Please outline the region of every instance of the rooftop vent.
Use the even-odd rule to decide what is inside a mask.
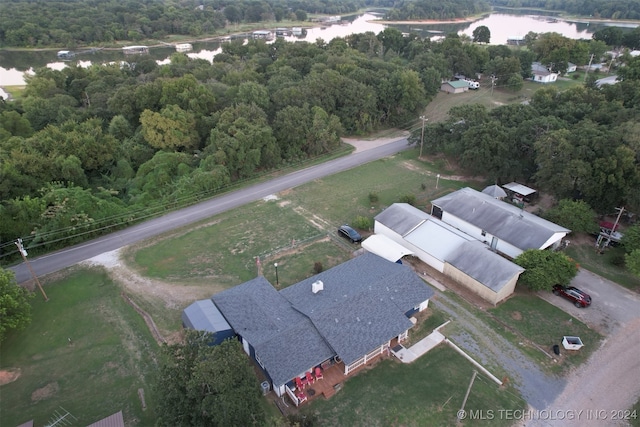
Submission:
[[[319,280],[312,283],[312,292],[315,294],[323,290],[323,282]]]

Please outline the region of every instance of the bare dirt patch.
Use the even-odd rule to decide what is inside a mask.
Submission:
[[[56,394],[59,390],[59,386],[57,382],[52,382],[43,387],[36,390],[32,393],[31,398],[33,402],[37,402],[51,397]]]
[[[511,313],[511,317],[515,320],[519,321],[522,320],[522,314],[520,312],[516,311],[515,311]]]
[[[21,373],[21,369],[19,368],[8,368],[6,369],[0,370],[0,386],[11,383],[15,381],[20,377]]]

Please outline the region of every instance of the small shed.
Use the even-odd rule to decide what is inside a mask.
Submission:
[[[520,184],[516,182],[512,182],[502,186],[506,191],[508,197],[513,201],[518,203],[527,202],[531,202],[537,195],[537,191],[524,185]]]
[[[469,85],[466,81],[458,80],[456,81],[448,81],[441,84],[441,91],[444,91],[448,93],[461,93],[469,91]]]
[[[183,327],[186,328],[213,333],[215,336],[214,344],[220,344],[225,340],[234,336],[235,334],[232,328],[222,314],[215,305],[212,300],[208,299],[194,302],[183,311],[182,316]]]

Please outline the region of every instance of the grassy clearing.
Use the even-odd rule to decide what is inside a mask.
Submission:
[[[414,426],[445,426],[456,425],[456,413],[460,409],[474,369],[468,361],[449,347],[442,344],[411,364],[404,364],[392,359],[384,360],[371,369],[345,382],[342,390],[330,400],[318,399],[302,410],[302,414],[324,426],[384,426],[391,425]],[[479,410],[520,409],[524,408],[524,401],[514,394],[512,389],[499,387],[486,377],[478,374],[471,391],[465,409],[475,411]],[[510,425],[511,420],[502,420],[497,417],[493,420],[468,420],[457,425]]]
[[[577,319],[533,294],[526,292],[519,292],[501,305],[488,311],[498,320],[500,328],[509,330],[505,337],[512,340],[516,338],[515,345],[521,342],[523,337],[531,342],[521,347],[528,347],[527,353],[535,359],[543,367],[554,373],[566,372],[585,362],[588,358],[599,346],[602,336]],[[533,343],[552,355],[552,346],[556,344],[560,345],[564,335],[580,336],[585,345],[580,351],[565,351],[561,346],[561,356],[556,358],[559,362],[554,362],[531,344]]]
[[[139,425],[153,425],[155,418],[152,407],[153,395],[150,385],[157,346],[140,316],[121,298],[119,289],[101,270],[78,270],[65,279],[47,286],[48,303],[37,295],[33,303],[33,321],[26,330],[9,335],[0,348],[0,369],[20,368],[21,376],[14,382],[2,386],[2,398],[0,402],[0,426],[16,426],[30,419],[35,419],[35,425],[44,425],[61,405],[78,419],[78,425],[87,425],[122,409],[126,420],[139,420]],[[143,387],[148,408],[144,412],[136,392]]]
[[[418,322],[410,332],[408,340],[402,343],[406,347],[410,347],[433,332],[435,328],[439,327],[449,319],[447,314],[430,304],[427,310],[420,313],[416,313],[414,316],[418,318]]]
[[[448,94],[444,92],[439,92],[434,100],[425,108],[425,115],[431,123],[443,121],[447,119],[449,110],[453,107],[469,104],[480,104],[490,109],[505,105],[516,103],[520,103],[531,99],[535,92],[539,89],[545,87],[554,87],[560,90],[565,90],[572,87],[582,85],[583,80],[565,79],[560,79],[553,83],[545,84],[536,83],[531,81],[524,81],[522,89],[517,92],[513,92],[502,89],[496,88],[492,91],[490,87],[490,83],[484,83],[479,90],[473,91],[469,91],[459,94]]]
[[[608,247],[603,254],[598,253],[593,244],[575,244],[573,243],[564,251],[573,258],[584,268],[621,285],[632,290],[640,291],[640,278],[632,274],[626,269],[621,266],[624,264],[624,249],[621,247]]]

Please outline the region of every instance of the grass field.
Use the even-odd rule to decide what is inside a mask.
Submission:
[[[488,311],[500,322],[496,327],[507,330],[509,334],[502,334],[510,338],[516,345],[526,339],[528,344],[520,347],[541,366],[554,373],[567,372],[585,362],[592,353],[600,347],[600,341],[603,337],[597,332],[560,309],[529,292],[523,292],[515,295],[497,307]],[[561,346],[561,357],[556,358],[559,362],[555,362],[538,349],[540,348],[552,355],[552,346],[561,344],[564,335],[581,337],[585,345],[580,351],[565,351]]]
[[[122,409],[126,420],[138,420],[138,425],[153,425],[155,418],[153,410],[153,393],[150,387],[153,376],[155,354],[158,349],[141,317],[120,297],[120,289],[102,271],[81,269],[46,289],[50,300],[46,303],[38,293],[33,302],[33,320],[26,330],[10,334],[0,348],[0,369],[19,368],[22,374],[16,381],[2,386],[0,404],[0,426],[16,426],[33,418],[36,426],[44,426],[61,406],[78,419],[73,425],[88,425]],[[148,409],[144,412],[137,391],[143,388]]]
[[[475,379],[465,407],[467,411],[491,410],[496,411],[495,420],[468,420],[458,424],[456,415],[463,402],[474,368],[468,361],[444,343],[411,364],[402,364],[395,360],[384,360],[371,369],[347,380],[342,389],[330,400],[318,399],[302,409],[301,413],[319,426],[396,426],[511,425],[512,420],[500,419],[497,415],[500,409],[524,409],[525,403],[510,387],[502,388],[480,373]]]
[[[566,253],[573,258],[584,268],[621,285],[632,290],[640,291],[640,277],[635,276],[626,269],[621,266],[624,264],[624,249],[621,247],[608,247],[603,254],[595,250],[594,244],[572,244],[566,249]],[[591,240],[595,241],[595,237]]]

